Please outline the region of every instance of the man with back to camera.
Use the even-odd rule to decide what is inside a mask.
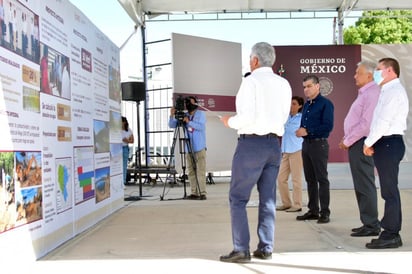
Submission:
[[[252,190],[256,184],[259,194],[258,222],[257,231],[259,241],[256,249],[253,253],[254,257],[260,259],[271,259],[273,250],[275,226],[276,180],[278,174],[281,157],[279,138],[284,132],[284,125],[289,115],[291,100],[291,87],[287,80],[275,74],[272,69],[275,59],[275,50],[270,44],[262,42],[254,45],[251,52],[250,61],[251,74],[243,79],[236,97],[236,115],[221,117],[222,121],[226,127],[237,129],[239,136],[236,150],[233,157],[229,195],[233,249],[229,254],[220,256],[220,261],[235,263],[248,263],[251,259],[249,247],[250,241],[250,234],[246,206],[250,198]]]
[[[330,200],[330,184],[328,178],[327,166],[329,151],[328,137],[333,128],[334,118],[334,107],[331,101],[320,94],[320,84],[317,75],[308,75],[303,80],[304,93],[307,99],[302,111],[301,126],[296,132],[296,136],[303,137],[302,152],[302,156],[304,171],[304,175],[307,182],[308,200],[308,205],[309,211],[303,215],[297,216],[296,220],[317,220],[318,223],[329,223],[330,210],[329,206]]]
[[[188,143],[193,147],[190,151],[187,147],[186,156],[187,167],[188,173],[188,177],[191,189],[191,194],[185,198],[195,200],[207,200],[206,183],[206,117],[205,112],[197,109],[197,98],[190,96],[184,99],[186,108],[188,112],[185,114],[182,121],[188,135],[184,137],[189,139]],[[174,128],[178,126],[178,121],[175,116],[176,109],[172,106],[169,121],[169,127]]]
[[[348,151],[349,161],[354,187],[356,197],[358,205],[362,226],[357,228],[353,228],[351,236],[355,237],[370,236],[377,236],[380,232],[380,224],[378,219],[377,196],[377,192],[375,183],[374,162],[372,157],[364,155],[363,150],[364,141],[368,135],[373,114],[375,108],[380,94],[380,87],[373,81],[373,74],[377,64],[372,62],[365,61],[358,63],[354,77],[355,82],[359,89],[357,97],[353,103],[344,121],[344,136],[339,144],[340,148]]]
[[[403,245],[399,232],[401,231],[402,220],[401,199],[398,186],[399,165],[405,153],[405,145],[403,139],[404,132],[407,128],[407,118],[409,110],[409,103],[407,94],[399,79],[400,73],[400,66],[397,60],[390,58],[383,58],[379,60],[377,68],[374,73],[374,79],[381,87],[381,92],[373,116],[369,134],[365,140],[363,150],[364,154],[368,156],[373,156],[374,162],[378,173],[381,191],[381,195],[385,202],[384,213],[380,223],[383,230],[377,239],[373,239],[366,244],[366,248],[373,249],[397,248]]]

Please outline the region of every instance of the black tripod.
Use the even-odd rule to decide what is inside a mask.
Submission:
[[[186,170],[186,158],[185,156],[187,148],[187,152],[190,157],[195,174],[196,184],[197,190],[200,195],[200,188],[197,173],[197,165],[196,160],[187,130],[181,117],[178,117],[177,121],[177,125],[174,132],[173,141],[170,155],[168,165],[168,169],[169,171],[173,162],[174,162],[172,158],[175,156],[175,149],[177,141],[179,142],[179,153],[181,157],[182,172],[182,176],[181,176],[184,188],[184,195],[182,199],[184,199],[187,197],[186,190],[186,177],[187,179]],[[165,182],[162,195],[160,197],[161,200],[163,200],[165,195],[166,182]],[[171,200],[177,200],[175,199],[168,199]]]

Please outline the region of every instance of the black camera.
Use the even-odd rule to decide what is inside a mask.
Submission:
[[[186,98],[184,98],[180,95],[176,98],[175,103],[175,118],[180,121],[184,121],[183,120],[185,116],[185,112]]]
[[[175,103],[175,118],[180,121],[182,121],[186,115],[187,112],[192,113],[196,108],[197,110],[197,100],[194,96],[183,97],[180,95],[176,98]],[[193,99],[194,103],[191,103]]]

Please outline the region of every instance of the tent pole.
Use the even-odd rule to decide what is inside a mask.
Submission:
[[[145,26],[143,23],[141,26],[142,53],[142,62],[143,80],[145,84],[146,98],[146,100],[144,100],[144,122],[145,144],[145,149],[144,147],[145,155],[145,165],[147,168],[149,161],[149,149],[148,122],[148,113],[147,111],[148,107],[147,92],[148,88],[147,77],[147,70],[146,49],[146,43]]]
[[[339,9],[338,16],[338,39],[337,43],[338,45],[342,45],[344,44],[343,37],[343,29],[344,21],[343,12],[340,10]]]

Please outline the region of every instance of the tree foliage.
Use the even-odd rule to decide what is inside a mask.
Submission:
[[[412,11],[406,10],[399,11],[366,11],[362,13],[362,17],[355,23],[355,26],[351,26],[345,29],[343,34],[344,44],[397,44],[412,43]]]

